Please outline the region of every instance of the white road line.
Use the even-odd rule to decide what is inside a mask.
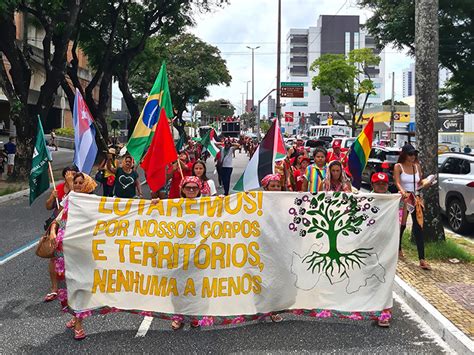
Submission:
[[[4,264],[10,260],[29,250],[37,245],[38,241],[39,240],[34,240],[28,244],[8,254],[1,258],[0,259],[0,266]]]
[[[150,327],[153,320],[153,317],[145,316],[142,322],[141,323],[136,335],[134,336],[137,337],[145,337],[146,334]]]

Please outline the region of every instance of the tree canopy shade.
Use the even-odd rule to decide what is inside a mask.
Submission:
[[[439,0],[438,18],[439,22],[439,65],[451,71],[452,75],[442,93],[441,108],[455,108],[468,112],[474,112],[474,50],[474,6],[472,0]],[[365,25],[370,34],[374,36],[380,48],[393,44],[398,50],[408,47],[411,54],[415,55],[415,0],[358,0],[360,7],[367,8],[374,13],[367,21]]]
[[[400,101],[394,100],[394,105],[404,106],[408,106],[409,105],[402,101]],[[386,99],[388,100],[383,101],[382,105],[391,105],[391,99]]]
[[[145,49],[133,62],[131,66],[132,72],[129,79],[132,95],[123,94],[128,106],[137,104],[133,96],[137,96],[143,100],[150,90],[150,86],[163,60],[167,62],[170,92],[177,119],[173,122],[180,133],[184,132],[184,122],[182,118],[183,112],[187,110],[186,104],[191,103],[197,104],[199,100],[205,99],[209,94],[208,86],[213,85],[229,85],[232,79],[226,66],[226,62],[221,56],[218,48],[206,43],[191,33],[184,33],[170,38],[165,35],[151,37],[147,42]],[[233,115],[234,109],[227,109],[218,112],[224,112],[228,115]],[[119,83],[121,78],[119,75]]]
[[[37,127],[37,113],[44,121],[54,103],[57,89],[64,77],[69,40],[77,25],[80,10],[83,4],[82,0],[52,0],[48,1],[18,0],[6,0],[0,2],[0,87],[10,103],[10,117],[15,125],[17,134],[17,154],[15,160],[15,174],[24,180],[28,175],[30,170]],[[33,108],[28,108],[28,103],[34,100],[30,97],[30,87],[33,71],[39,68],[44,74],[44,80]],[[44,31],[44,36],[41,42],[32,45],[27,37],[27,26],[35,27]],[[24,17],[15,17],[18,12],[23,13]],[[17,23],[23,24],[23,28],[17,28]],[[9,62],[8,67],[4,58]]]
[[[319,72],[317,76],[313,77],[312,82],[313,89],[319,88],[322,95],[328,96],[335,113],[345,121],[347,125],[351,127],[354,134],[362,117],[368,97],[376,91],[367,69],[369,67],[378,65],[381,60],[379,56],[373,53],[372,49],[367,48],[351,50],[346,58],[343,54],[323,54],[311,64],[310,70]],[[350,120],[344,115],[344,106],[349,106]]]

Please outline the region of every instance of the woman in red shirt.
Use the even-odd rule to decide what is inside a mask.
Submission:
[[[172,164],[171,169],[167,172],[168,178],[171,176],[171,183],[168,198],[173,199],[180,198],[180,190],[179,186],[183,177],[190,176],[192,173],[192,169],[193,163],[189,161],[188,154],[183,150],[179,155],[178,160]],[[180,163],[181,169],[178,166]]]

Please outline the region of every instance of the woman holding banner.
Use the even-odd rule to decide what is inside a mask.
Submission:
[[[63,208],[57,217],[52,223],[50,232],[52,237],[56,238],[57,245],[55,253],[55,269],[58,280],[64,280],[64,264],[62,240],[64,235],[67,220],[68,206],[68,198],[66,197],[61,204]],[[89,194],[93,193],[97,186],[97,184],[91,177],[86,174],[79,172],[74,175],[73,180],[73,191],[76,193],[84,193]],[[75,314],[71,320],[65,324],[68,329],[74,329],[74,340],[80,340],[85,339],[86,335],[82,325],[82,313],[79,312]],[[66,293],[66,288],[58,290],[58,297],[60,301],[63,301],[67,298]]]

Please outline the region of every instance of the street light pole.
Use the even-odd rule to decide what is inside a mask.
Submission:
[[[391,102],[391,106],[390,125],[390,138],[389,136],[390,142],[390,146],[394,147],[394,133],[393,135],[395,125],[394,123],[395,119],[394,117],[395,113],[394,96],[394,72],[392,72],[392,87]]]
[[[255,113],[253,112],[255,112],[254,106],[255,108],[254,101],[254,51],[259,48],[261,47],[259,46],[253,47],[247,46],[248,49],[251,49],[252,53],[252,103],[251,112]],[[257,117],[257,125],[259,125],[259,117]]]
[[[276,114],[280,127],[281,125],[281,112],[280,93],[281,89],[280,86],[280,68],[281,62],[280,64],[281,50],[281,0],[278,0],[278,28],[277,33],[278,31],[277,37],[278,35],[277,42],[277,75],[276,82],[277,80],[276,89]]]

